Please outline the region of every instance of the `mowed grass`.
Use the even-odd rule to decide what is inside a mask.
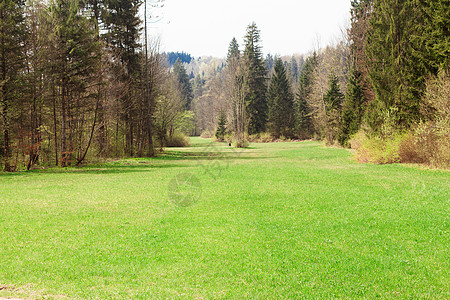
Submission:
[[[450,297],[449,219],[450,211],[450,172],[427,170],[412,166],[356,164],[347,150],[327,148],[316,142],[254,144],[242,151],[195,137],[190,148],[172,149],[157,159],[131,159],[79,169],[59,169],[0,176],[0,296],[33,299],[125,298],[130,299],[168,298],[195,299],[221,298],[225,299],[360,298],[445,299]],[[180,207],[169,196],[170,183],[180,174],[188,174],[188,178],[196,178],[202,188],[192,189],[185,185],[180,187],[182,195],[196,201],[192,206]]]

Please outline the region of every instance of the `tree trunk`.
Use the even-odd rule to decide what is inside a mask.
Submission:
[[[57,120],[56,101],[56,96],[55,85],[53,85],[53,116],[54,134],[54,140],[55,146],[54,144],[55,150],[55,166],[57,166],[59,165],[58,154],[58,148],[57,129]]]
[[[91,144],[94,134],[97,118],[97,116],[99,108],[100,99],[100,97],[101,99],[100,92],[98,93],[98,97],[95,109],[93,124],[91,130],[90,136],[87,147],[86,148],[81,158],[77,159],[78,160],[76,165],[78,166],[79,165],[83,162],[87,154]]]
[[[10,172],[14,171],[10,163],[11,155],[10,141],[9,130],[9,108],[8,97],[6,89],[7,73],[6,58],[6,54],[3,48],[1,57],[2,61],[2,76],[1,81],[2,97],[1,101],[2,107],[2,119],[3,123],[4,143],[4,169],[6,172]],[[2,29],[2,36],[1,45],[4,45],[5,43],[3,36],[4,36],[3,27]],[[3,21],[3,11],[0,16]]]
[[[66,167],[67,154],[66,139],[66,121],[67,123],[66,116],[66,97],[65,80],[63,79],[61,95],[61,107],[62,121],[61,126],[62,124],[61,135],[61,164],[60,162],[61,167]]]

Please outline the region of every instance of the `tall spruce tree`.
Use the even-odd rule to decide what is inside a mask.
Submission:
[[[329,88],[327,92],[324,96],[325,109],[326,115],[326,128],[324,128],[325,138],[329,144],[333,144],[337,138],[337,134],[339,130],[341,111],[342,105],[344,98],[344,94],[340,91],[339,80],[335,74],[332,71],[329,77]]]
[[[238,42],[237,42],[236,38],[233,37],[233,38],[229,45],[227,56],[227,64],[230,64],[231,61],[234,60],[238,59],[240,55],[239,46]]]
[[[134,156],[134,140],[136,107],[135,98],[133,92],[142,87],[139,76],[142,74],[139,49],[141,49],[140,38],[140,33],[142,29],[139,14],[139,8],[142,3],[142,0],[108,0],[105,4],[104,24],[105,30],[104,37],[109,45],[119,58],[121,63],[125,68],[121,81],[129,87],[126,92],[121,98],[122,108],[121,117],[125,124],[126,138],[126,151],[130,156]]]
[[[275,72],[270,82],[267,97],[269,107],[268,114],[268,129],[274,136],[278,138],[282,136],[290,138],[293,136],[294,122],[294,97],[291,92],[291,86],[286,74],[286,70],[281,59],[277,58],[275,65]]]
[[[383,122],[395,123],[397,128],[407,128],[420,119],[420,100],[424,86],[424,80],[427,75],[421,63],[413,59],[414,50],[411,38],[415,34],[416,28],[415,24],[417,15],[420,19],[419,7],[421,1],[409,0],[381,0],[374,3],[373,14],[371,18],[366,47],[366,52],[370,60],[370,68],[369,75],[375,89],[376,99],[369,110],[368,118],[369,124],[374,131],[378,131]],[[389,115],[392,120],[386,120],[386,111],[396,112]]]
[[[239,96],[238,76],[240,56],[241,56],[237,40],[233,37],[228,47],[226,71],[225,73],[226,77],[227,91],[227,96],[232,110],[231,112],[232,124],[231,124],[236,136],[242,136],[244,124],[243,115],[240,113],[243,107],[241,99]]]
[[[20,0],[3,0],[0,4],[0,85],[1,92],[0,95],[0,110],[3,127],[3,144],[4,170],[8,172],[15,169],[11,162],[12,151],[11,124],[11,109],[18,100],[20,96],[21,73],[24,67],[24,55],[25,57],[24,45],[27,32],[24,19],[24,1]]]
[[[140,40],[141,24],[142,22],[139,17],[139,9],[142,3],[142,0],[110,0],[106,2],[106,10],[104,18],[106,33],[105,31],[104,36],[110,46],[115,49],[121,60],[126,66],[129,74],[132,74],[139,69],[139,54],[138,52],[141,47]]]
[[[260,41],[260,32],[255,23],[253,23],[247,27],[247,33],[245,37],[245,48],[243,56],[243,68],[246,88],[247,92],[245,100],[247,115],[249,119],[248,128],[248,134],[254,134],[264,132],[266,128],[266,124],[268,109],[266,98],[266,74],[267,74],[264,62],[261,46],[259,45]]]
[[[312,119],[311,112],[308,102],[312,90],[314,71],[317,66],[318,60],[316,53],[314,51],[313,55],[307,58],[299,77],[299,85],[298,90],[296,95],[295,110],[295,121],[296,135],[303,139],[307,139],[312,137],[314,133],[314,128]]]
[[[351,72],[351,73],[347,87],[345,100],[343,104],[340,128],[338,139],[339,143],[343,146],[347,146],[348,141],[353,134],[357,133],[361,125],[362,119],[365,109],[364,102],[365,102],[362,78],[362,74],[358,70],[354,69]]]
[[[448,69],[450,64],[450,1],[426,0],[416,2],[417,10],[415,17],[414,33],[409,37],[412,44],[414,60],[410,63],[421,64],[425,73],[430,73],[436,76],[440,69]]]

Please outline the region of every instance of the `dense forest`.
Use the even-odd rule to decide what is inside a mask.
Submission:
[[[448,167],[450,159],[450,101],[449,64],[450,42],[450,2],[446,0],[415,1],[352,0],[350,27],[340,41],[322,48],[312,49],[311,53],[284,57],[268,54],[264,57],[258,27],[253,23],[247,27],[242,50],[236,38],[231,39],[226,59],[204,58],[195,59],[186,53],[159,53],[157,43],[144,43],[142,36],[143,23],[139,16],[140,0],[60,0],[42,1],[4,0],[0,6],[1,128],[0,142],[3,170],[10,171],[55,165],[63,167],[106,158],[153,156],[165,147],[187,145],[186,135],[200,135],[233,142],[236,147],[246,147],[249,141],[267,141],[297,139],[315,139],[356,149],[358,160],[381,163],[398,162],[413,162]]]

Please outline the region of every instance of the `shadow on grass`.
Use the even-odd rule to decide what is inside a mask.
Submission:
[[[245,155],[241,152],[225,151],[198,152],[190,152],[182,151],[184,152],[172,151],[168,151],[158,157],[154,158],[154,160],[162,161],[165,160],[200,160],[225,160],[229,161],[236,160],[252,160],[263,159],[276,158],[274,157],[265,156],[257,155],[253,156]]]
[[[34,169],[29,171],[21,170],[17,172],[11,173],[0,172],[0,177],[9,177],[26,175],[31,174],[56,174],[60,173],[65,174],[69,173],[80,174],[112,174],[138,172],[149,172],[153,169],[170,168],[176,168],[187,167],[186,165],[180,164],[168,163],[171,161],[194,161],[213,160],[231,162],[231,161],[246,160],[269,159],[274,157],[254,155],[243,155],[246,149],[239,149],[224,147],[217,147],[213,145],[210,149],[212,151],[185,151],[185,147],[183,151],[171,150],[167,150],[156,157],[152,158],[135,158],[121,159],[113,162],[99,163],[94,163],[86,166],[62,168],[58,167],[52,167],[40,169]],[[208,148],[208,144],[200,144],[200,148]]]
[[[93,165],[85,167],[69,167],[65,168],[55,167],[47,169],[36,169],[28,171],[20,171],[12,173],[0,173],[0,177],[9,177],[25,175],[32,174],[111,174],[130,173],[147,172],[151,172],[156,169],[179,168],[188,166],[177,164],[153,164],[149,161],[145,163],[132,164],[125,162],[121,163],[107,164],[101,164]]]

